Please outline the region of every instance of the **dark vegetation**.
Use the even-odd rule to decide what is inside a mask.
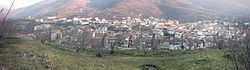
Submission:
[[[141,69],[144,70],[161,70],[157,65],[149,64],[145,64],[139,67],[143,68]]]
[[[101,10],[109,9],[109,8],[114,6],[121,1],[123,0],[91,0],[91,2],[86,5],[91,8],[95,8]]]

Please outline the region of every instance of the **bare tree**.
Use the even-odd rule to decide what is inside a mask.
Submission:
[[[116,40],[114,46],[111,46],[111,54],[114,53],[115,49],[115,46],[118,47],[116,46],[121,47],[124,42],[125,38],[124,34],[117,34],[116,36],[115,34]]]
[[[81,46],[85,43],[83,42],[82,44],[82,41],[85,41],[85,35],[84,37],[85,32],[82,33],[78,31],[79,30],[72,28],[74,29],[67,30],[69,31],[65,34],[69,37],[67,39],[66,37],[66,42],[64,42],[68,45],[73,47],[74,48],[75,48],[77,54],[80,50],[81,48]]]
[[[73,29],[68,29],[65,33],[66,37],[65,35],[65,41],[64,39],[63,44],[68,45],[66,46],[70,46],[75,49],[76,53],[78,53],[82,48],[85,52],[86,47],[89,43],[91,39],[88,32],[87,31],[83,31],[76,28],[71,28]]]
[[[111,33],[108,33],[106,34],[110,36],[107,36],[106,41],[107,41],[109,45],[111,50],[110,53],[111,54],[115,53],[115,50],[116,46],[120,46],[121,44],[121,39],[122,41],[121,35],[117,35],[113,36],[109,34]],[[118,42],[118,40],[119,40],[119,41]]]
[[[90,40],[90,37],[88,32],[84,31],[78,36],[80,36],[78,40],[79,43],[80,41],[80,47],[76,48],[76,50],[78,53],[80,49],[83,49],[85,51],[86,50],[86,46],[87,46]]]
[[[146,40],[147,41],[146,39],[141,36],[140,35],[137,39],[139,40],[137,42],[139,43],[139,47],[144,51],[144,54],[145,56],[149,54],[148,53],[146,49],[147,44]]]
[[[100,46],[101,45],[96,45],[98,46],[97,50],[98,48],[98,53],[95,55],[98,57],[102,57],[101,51],[102,53],[102,47],[104,47],[105,43],[105,39],[107,35],[106,33],[105,33],[102,38],[100,42],[98,39],[98,42],[96,43],[100,43],[101,41],[102,45]]]
[[[111,53],[110,51],[111,54],[115,53],[115,45],[117,44],[112,44],[111,47]]]
[[[128,47],[131,48],[133,46],[132,41],[133,43],[132,39],[132,35],[130,35],[128,41]]]
[[[4,9],[1,9],[0,13],[1,15]]]
[[[227,38],[221,38],[215,37],[214,40],[215,45],[219,50],[223,51],[223,55],[225,55],[222,57],[226,57],[228,60],[232,61],[232,65],[230,65],[233,70],[250,70],[250,60],[249,56],[250,52],[250,45],[249,43],[250,39],[249,34],[250,32],[247,30],[250,30],[246,28],[246,29],[239,30],[239,32],[242,32],[237,34],[235,32],[234,36]],[[234,30],[229,30],[232,31]],[[238,31],[237,29],[236,31]]]
[[[156,51],[158,49],[157,46],[159,42],[157,42],[159,41],[155,39],[155,34],[153,34],[153,36],[151,40],[151,47],[153,51]]]
[[[15,0],[13,0],[11,5],[6,15],[5,16],[1,16],[1,14],[3,14],[4,9],[1,9],[0,14],[0,40],[1,40],[6,36],[6,32],[8,28],[8,26],[7,19],[10,12],[14,4]]]
[[[119,35],[116,35],[116,46],[120,46],[118,47],[122,46],[122,42],[123,38],[121,34],[117,34]]]
[[[43,45],[46,41],[50,41],[51,37],[51,33],[50,29],[39,29],[41,30],[37,30],[35,33],[36,37],[36,39],[40,40],[40,41]]]
[[[111,40],[112,42],[110,46],[111,46],[111,53],[110,51],[111,54],[115,53],[115,49],[116,43],[114,39]]]

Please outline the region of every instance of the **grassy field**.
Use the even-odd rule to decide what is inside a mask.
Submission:
[[[4,41],[0,42],[0,65],[3,69],[12,70],[47,70],[51,69],[56,70],[146,70],[149,68],[154,68],[160,70],[221,70],[230,69],[230,62],[226,62],[226,58],[224,58],[222,52],[214,49],[207,49],[200,51],[194,51],[190,50],[182,51],[174,51],[170,50],[164,51],[148,51],[149,55],[145,56],[143,51],[132,50],[120,51],[116,51],[115,54],[109,54],[109,51],[103,51],[103,57],[96,57],[95,54],[98,53],[94,50],[88,50],[84,51],[82,50],[77,54],[74,49],[51,44],[45,44],[45,45],[35,41],[22,38],[14,37],[7,37]],[[45,66],[43,62],[37,58],[32,56],[37,56],[42,54],[47,54],[50,61],[51,67],[49,68]],[[33,54],[30,56],[22,56],[26,53]]]

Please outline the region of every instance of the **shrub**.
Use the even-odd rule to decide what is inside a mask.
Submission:
[[[150,64],[145,64],[139,67],[143,68],[141,69],[144,70],[161,70],[160,67],[156,66],[158,65]]]

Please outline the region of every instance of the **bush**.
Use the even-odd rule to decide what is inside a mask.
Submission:
[[[205,64],[209,62],[209,60],[203,59],[199,60],[196,60],[195,63],[198,64]]]
[[[144,70],[161,70],[160,67],[156,66],[158,65],[150,64],[145,64],[139,67],[143,68],[141,69]]]
[[[227,55],[224,55],[223,57],[230,60],[232,59],[232,55],[231,57],[228,53]]]
[[[5,40],[6,43],[9,44],[19,44],[23,42],[21,38],[13,37],[7,37]]]

